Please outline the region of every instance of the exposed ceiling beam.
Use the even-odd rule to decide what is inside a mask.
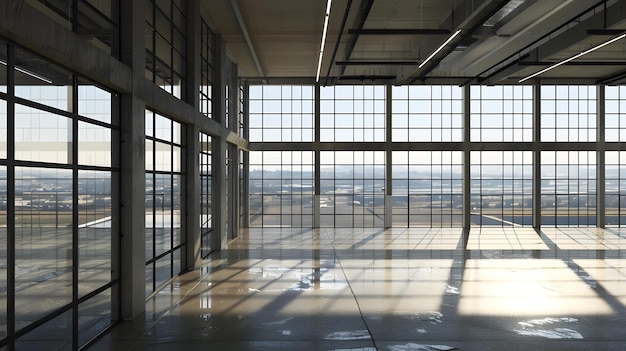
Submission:
[[[447,35],[451,33],[449,29],[437,29],[408,28],[404,29],[349,29],[347,34],[366,35]]]
[[[588,29],[587,32],[588,35],[601,35],[616,36],[626,32],[626,30],[618,29]]]
[[[428,74],[438,66],[440,62],[454,50],[458,44],[462,42],[469,37],[476,31],[489,19],[507,4],[510,0],[492,0],[492,1],[484,4],[471,14],[470,13],[459,26],[453,27],[453,29],[460,29],[462,33],[444,48],[423,68],[415,72],[417,75],[411,80],[411,84],[417,80],[424,80]],[[454,16],[456,11],[452,11],[451,15],[450,15],[453,26],[454,24]]]
[[[569,61],[561,65],[564,66],[626,66],[626,61]],[[518,63],[521,66],[546,66],[553,65],[557,62],[552,62],[544,61],[540,62],[522,61]]]
[[[262,68],[247,29],[236,0],[230,0],[230,3],[238,22],[241,31],[245,39],[248,49],[257,69],[258,72],[261,77],[264,77],[265,75]]]
[[[364,0],[361,4],[360,10],[355,20],[355,24],[356,29],[362,30],[374,2],[374,0]],[[344,60],[349,60],[351,56],[359,36],[356,34],[352,34],[349,38],[346,48],[344,56]],[[346,66],[340,66],[338,77],[340,80],[345,71]]]
[[[326,76],[324,85],[328,84],[330,73],[334,63],[338,49],[342,36],[347,20],[349,13],[351,8],[352,0],[348,0],[346,7],[344,11],[344,15],[342,21],[339,32],[332,55],[330,62],[328,64],[328,70]]]
[[[530,45],[521,49],[515,54],[503,60],[497,65],[482,73],[481,74],[483,80],[490,84],[494,84],[516,74],[521,70],[527,67],[522,60],[516,59],[520,55],[526,55],[526,57],[532,58],[534,62],[541,62],[581,41],[583,39],[588,37],[588,30],[600,28],[605,25],[609,27],[621,23],[626,16],[626,0],[619,0],[605,8],[606,12],[602,10],[603,4],[599,2],[553,31],[538,39]],[[561,30],[566,27],[570,28],[565,31]],[[572,23],[576,23],[576,25],[568,27]],[[512,60],[515,64],[510,64]],[[598,38],[600,40],[606,39]]]
[[[346,66],[350,65],[354,66],[373,65],[419,65],[419,62],[417,60],[405,61],[400,61],[378,60],[364,60],[360,61],[337,61],[335,64],[339,66]]]
[[[601,85],[605,85],[624,84],[625,81],[626,83],[626,70],[624,70],[617,73],[611,75],[600,79],[596,82],[596,84]]]

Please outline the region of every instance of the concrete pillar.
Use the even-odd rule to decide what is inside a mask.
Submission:
[[[532,225],[535,230],[539,231],[541,227],[541,127],[541,85],[536,83],[533,87],[533,144],[532,151],[533,155],[532,186]]]
[[[321,225],[320,201],[321,189],[321,185],[320,174],[321,168],[320,164],[321,160],[320,143],[320,88],[319,84],[316,84],[314,94],[314,139],[313,143],[314,151],[314,200],[312,205],[313,209],[313,228],[319,228]]]
[[[240,226],[243,228],[248,228],[250,224],[249,203],[250,196],[249,183],[249,151],[243,151],[243,172],[242,176],[243,180],[242,189],[239,190],[243,192],[242,201],[243,201],[242,208],[243,208],[242,219]],[[243,82],[243,121],[244,129],[242,134],[244,139],[249,140],[249,86],[247,82]]]
[[[212,166],[212,219],[215,242],[213,246],[216,251],[226,248],[228,241],[227,222],[228,208],[227,210],[228,202],[226,198],[227,186],[226,171],[226,151],[227,153],[226,133],[224,132],[219,136],[212,137],[212,155],[213,159]],[[213,119],[222,124],[223,128],[226,124],[227,103],[225,92],[225,88],[228,83],[228,59],[226,55],[226,47],[221,35],[216,35],[215,41],[216,45],[216,73],[214,81],[213,98]]]
[[[185,183],[186,187],[186,208],[185,229],[184,233],[186,245],[185,259],[183,263],[184,269],[189,270],[199,267],[202,263],[201,248],[200,208],[201,198],[201,188],[199,155],[200,151],[199,128],[193,124],[187,124],[186,129],[186,167],[185,171],[186,175]],[[201,48],[199,39],[201,35],[200,18],[200,5],[198,0],[187,0],[187,41],[186,46],[187,74],[184,94],[185,100],[189,105],[194,106],[195,110],[199,110],[199,92],[201,68],[200,63]]]
[[[471,124],[470,117],[470,97],[471,86],[465,85],[463,93],[463,100],[464,104],[463,111],[463,141],[462,145],[463,149],[463,176],[462,183],[463,191],[462,189],[463,197],[463,218],[462,222],[464,231],[468,233],[471,226],[471,193],[470,150],[470,128]]]
[[[200,168],[199,155],[200,151],[199,128],[193,124],[186,127],[186,190],[186,217],[185,221],[186,225],[186,229],[185,233],[186,237],[186,270],[197,268],[202,264],[201,247],[200,209],[201,199],[201,190]]]
[[[145,168],[145,103],[132,93],[121,94],[120,145],[120,217],[121,245],[121,265],[122,269],[120,273],[121,287],[121,319],[133,319],[145,311]],[[131,90],[135,91],[137,83],[144,79],[145,62],[144,23],[145,3],[136,1],[123,1],[121,5],[120,29],[124,34],[121,39],[121,61],[132,68],[133,86]]]
[[[384,194],[385,198],[384,205],[385,210],[384,225],[385,228],[391,228],[393,224],[392,189],[392,166],[393,162],[392,155],[392,110],[392,88],[391,84],[386,84],[386,115],[385,128],[386,132],[385,139],[385,187]]]
[[[122,116],[120,126],[121,142],[120,183],[121,254],[121,310],[121,318],[126,319],[133,319],[143,312],[145,308],[145,247],[146,243],[145,232],[145,103],[131,94],[124,94],[121,98],[121,106]]]
[[[230,152],[231,164],[229,177],[230,181],[230,196],[229,200],[231,221],[230,234],[231,239],[238,236],[240,225],[239,221],[240,215],[240,179],[239,162],[240,158],[239,151],[235,145],[229,144]],[[234,124],[238,126],[238,123]]]
[[[596,159],[597,165],[596,169],[597,183],[597,188],[596,223],[597,227],[603,228],[606,226],[605,213],[606,208],[605,197],[606,179],[605,156],[605,86],[597,86],[597,104],[596,102],[597,110],[597,152]]]

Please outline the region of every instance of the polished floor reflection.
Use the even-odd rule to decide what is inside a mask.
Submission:
[[[122,322],[93,346],[93,350],[389,350],[622,350],[626,342],[623,326],[626,315],[626,264],[621,249],[626,232],[615,230],[568,228],[546,229],[539,233],[526,228],[474,228],[467,234],[456,228],[330,229],[266,229],[251,229],[230,244],[228,250],[214,254],[202,269],[179,277],[148,301],[146,315],[131,322]]]

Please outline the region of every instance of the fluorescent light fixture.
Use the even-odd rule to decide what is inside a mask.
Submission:
[[[550,66],[544,69],[526,77],[518,81],[520,83],[537,76],[557,67],[592,52],[598,49],[608,45],[614,42],[626,37],[626,33],[619,36],[580,53]]]
[[[28,71],[20,67],[16,66],[15,65],[15,70],[42,81],[52,85],[52,81],[47,78],[44,77],[35,73]],[[0,64],[7,66],[7,62],[2,60],[0,60]]]
[[[316,78],[316,82],[319,82],[323,53],[324,50],[327,33],[329,18],[331,7],[332,0],[327,0],[327,6],[326,8],[324,24],[322,37],[319,57]]]
[[[455,32],[441,45],[429,56],[417,67],[421,68],[439,52],[450,42],[458,35],[460,34],[461,30],[458,30]]]

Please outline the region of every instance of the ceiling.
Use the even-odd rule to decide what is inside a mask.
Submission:
[[[370,81],[398,84],[489,84],[516,83],[532,74],[617,37],[626,29],[626,0],[332,0],[327,37],[322,60],[320,83],[324,85]],[[216,31],[222,35],[231,58],[238,64],[240,76],[253,80],[275,81],[295,78],[315,81],[327,0],[200,0]],[[626,37],[528,80],[526,82],[615,84],[626,83]],[[453,39],[419,69],[421,63],[460,29]]]

